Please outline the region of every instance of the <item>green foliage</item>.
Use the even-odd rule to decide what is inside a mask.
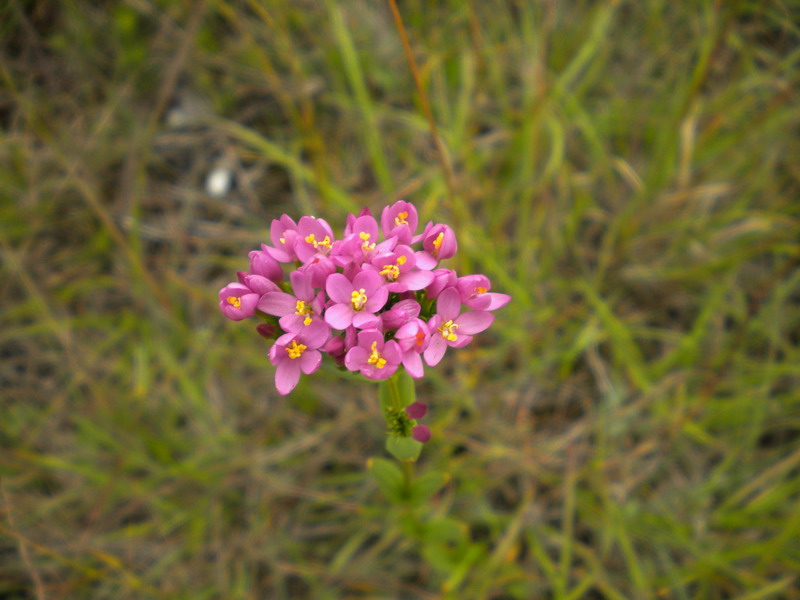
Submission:
[[[796,2],[462,1],[398,3],[440,144],[436,144],[388,5],[368,2],[172,2],[48,3],[13,0],[0,4],[0,503],[0,597],[130,599],[527,598],[800,598],[800,237],[799,111],[800,60]],[[246,266],[246,252],[268,240],[269,222],[281,214],[315,214],[340,223],[346,211],[376,210],[400,197],[416,202],[422,217],[453,224],[460,246],[453,268],[488,274],[495,290],[514,295],[491,329],[429,371],[421,383],[400,376],[395,389],[341,376],[334,364],[304,380],[289,399],[274,393],[266,343],[245,323],[226,323],[216,308],[216,291]],[[383,458],[388,408],[402,411],[416,393],[429,407],[433,439],[424,447],[388,440],[399,462]],[[207,196],[203,186],[210,170],[221,163],[236,174],[236,186],[224,199]]]

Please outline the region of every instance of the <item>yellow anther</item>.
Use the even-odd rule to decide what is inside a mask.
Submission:
[[[285,244],[286,243],[285,238],[286,237],[280,237],[279,240],[281,244]]]
[[[287,346],[285,349],[288,354],[290,359],[296,359],[300,357],[307,348],[305,345],[296,343],[296,340],[293,340],[291,346]]]
[[[228,304],[233,306],[236,308],[240,308],[241,306],[241,297],[230,296],[225,299],[228,303]]]
[[[402,265],[406,263],[407,261],[407,257],[402,255],[397,258],[397,265]]]
[[[407,220],[408,216],[408,212],[403,211],[403,212],[398,213],[398,214],[395,219],[395,222],[396,226],[407,225],[409,224]]]
[[[437,237],[433,242],[434,252],[433,251],[434,256],[438,256],[443,240],[444,234],[444,232],[440,232]]]
[[[362,247],[363,250],[368,251],[374,249],[376,245],[375,243],[370,243],[369,241],[371,238],[370,233],[362,232],[358,235],[363,242]]]
[[[315,235],[312,233],[304,238],[307,243],[312,244],[315,248],[319,248],[321,246],[325,248],[330,249],[331,245],[330,237],[326,235],[322,241],[317,241]]]
[[[452,320],[448,320],[439,327],[438,330],[442,335],[442,337],[451,342],[457,341],[458,337],[455,333],[455,331],[458,327],[458,324],[454,323]]]
[[[309,316],[307,316],[304,320],[303,322],[306,327],[312,323],[312,318]]]
[[[354,310],[359,311],[363,308],[368,299],[365,293],[365,289],[361,288],[360,290],[356,291],[354,290],[351,295],[351,303]]]
[[[487,292],[487,288],[483,287],[477,287],[475,291],[476,291],[477,294],[482,294]]]
[[[385,367],[387,360],[381,357],[377,349],[377,342],[373,342],[371,346],[371,353],[368,359],[368,364],[374,364],[378,369],[382,369]]]
[[[311,313],[311,308],[307,306],[305,302],[299,299],[296,303],[296,310],[295,314],[300,316]]]
[[[394,281],[398,278],[400,274],[399,267],[395,265],[388,264],[378,273],[383,276],[389,281]]]

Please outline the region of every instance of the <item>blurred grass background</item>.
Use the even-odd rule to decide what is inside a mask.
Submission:
[[[0,597],[4,599],[334,599],[800,598],[800,102],[800,5],[795,1],[402,0],[398,3],[425,96],[417,91],[389,5],[371,1],[6,0],[0,9],[0,302]],[[488,273],[496,290],[514,295],[489,332],[430,372],[417,393],[431,404],[434,438],[425,448],[417,471],[448,482],[412,502],[389,502],[366,467],[367,456],[386,456],[375,388],[319,372],[284,399],[275,393],[265,343],[248,323],[232,324],[218,314],[216,291],[247,265],[246,252],[267,239],[269,222],[281,214],[315,214],[341,225],[347,210],[380,207],[401,198],[416,202],[424,217],[451,223],[459,236],[458,270]],[[216,167],[234,173],[235,185],[225,194],[206,192],[209,175]],[[424,104],[429,104],[441,144],[433,144]]]

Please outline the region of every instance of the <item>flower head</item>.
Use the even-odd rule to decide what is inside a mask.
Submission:
[[[325,354],[340,368],[359,373],[369,380],[386,380],[402,368],[413,378],[423,378],[425,366],[431,367],[439,363],[448,348],[461,348],[493,322],[492,312],[509,303],[509,295],[493,292],[488,278],[482,274],[458,275],[453,269],[437,268],[441,260],[454,256],[457,250],[456,234],[448,225],[429,222],[419,234],[419,215],[413,204],[402,200],[382,209],[379,223],[368,209],[347,216],[342,236],[337,239],[327,220],[303,215],[297,222],[285,214],[271,223],[269,244],[249,253],[249,270],[237,272],[238,281],[221,288],[218,302],[223,315],[235,321],[258,315],[258,334],[273,341],[268,359],[275,367],[275,384],[278,392],[285,395],[294,389],[302,375],[317,371]],[[416,422],[425,416],[426,404],[417,401],[404,408],[396,402],[385,410],[391,435],[427,442],[431,436],[430,428]]]
[[[352,371],[359,371],[369,379],[378,380],[390,378],[397,369],[401,361],[400,351],[395,341],[385,341],[382,333],[376,330],[366,330],[358,333],[358,344],[348,351],[345,360],[346,367]]]
[[[461,304],[460,296],[456,288],[446,288],[439,296],[437,300],[437,312],[428,323],[431,333],[431,340],[424,354],[425,362],[430,366],[434,366],[440,362],[448,346],[456,348],[464,347],[471,342],[472,336],[488,328],[494,320],[494,316],[490,313],[482,311],[471,311],[460,314]]]
[[[275,382],[276,388],[280,394],[285,395],[291,392],[297,385],[301,373],[310,374],[317,370],[321,363],[322,356],[318,349],[320,345],[318,339],[309,339],[301,334],[287,333],[278,338],[270,350],[269,357],[272,364],[276,367]]]
[[[248,287],[241,283],[229,283],[218,292],[220,309],[225,316],[230,319],[236,321],[242,320],[249,317],[254,316],[257,303],[260,299],[260,295],[254,292]]]
[[[418,217],[416,209],[413,204],[401,200],[396,202],[392,205],[384,208],[381,215],[381,225],[384,236],[388,239],[396,238],[398,244],[408,244],[412,242],[412,238],[418,225]]]
[[[325,320],[333,328],[343,330],[352,325],[359,329],[373,328],[378,326],[380,319],[374,314],[385,306],[388,296],[388,290],[384,287],[382,278],[373,271],[360,271],[351,281],[341,273],[335,273],[329,276],[326,283],[326,290],[333,303],[325,312]]]

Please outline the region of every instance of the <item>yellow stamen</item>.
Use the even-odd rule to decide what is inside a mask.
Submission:
[[[365,289],[361,288],[360,290],[356,291],[354,290],[351,295],[351,303],[355,311],[361,311],[368,299],[365,293]]]
[[[440,232],[437,237],[433,242],[434,249],[433,254],[437,258],[443,241],[444,232]]]
[[[291,346],[287,346],[285,349],[288,354],[290,359],[296,359],[300,357],[307,348],[305,345],[296,343],[296,340],[293,340]]]
[[[377,349],[377,342],[373,342],[371,346],[371,353],[368,359],[368,364],[373,364],[379,369],[383,369],[387,363],[386,359],[382,358],[379,353]]]
[[[394,281],[400,276],[399,267],[395,265],[388,264],[378,273],[383,276],[389,281]]]
[[[302,300],[298,300],[296,304],[296,310],[295,315],[301,316],[305,316],[304,325],[309,325],[312,321],[312,317],[310,316],[312,312],[312,307],[308,305]]]
[[[408,216],[408,212],[403,211],[403,212],[398,213],[398,214],[395,219],[395,222],[396,226],[407,225],[409,224],[407,220]]]
[[[286,243],[285,238],[286,237],[280,237],[279,240],[281,244],[285,244]]]
[[[476,289],[476,293],[478,294],[482,294],[487,292],[487,288],[483,287],[477,287]]]
[[[458,324],[454,323],[452,320],[448,320],[439,327],[438,330],[442,335],[442,337],[451,342],[457,341],[458,337],[455,333],[455,331],[458,327]]]
[[[312,244],[316,248],[323,247],[329,249],[331,248],[331,242],[330,237],[326,235],[322,241],[317,241],[315,235],[312,233],[304,238],[307,243]]]
[[[374,249],[376,245],[375,243],[370,243],[369,241],[371,237],[368,233],[362,231],[359,235],[360,239],[363,241],[362,248],[364,251],[368,251]]]
[[[230,306],[231,305],[238,309],[239,308],[241,307],[241,297],[230,296],[226,298],[226,300]]]
[[[397,265],[402,265],[406,263],[407,261],[407,257],[402,255],[397,258]]]

